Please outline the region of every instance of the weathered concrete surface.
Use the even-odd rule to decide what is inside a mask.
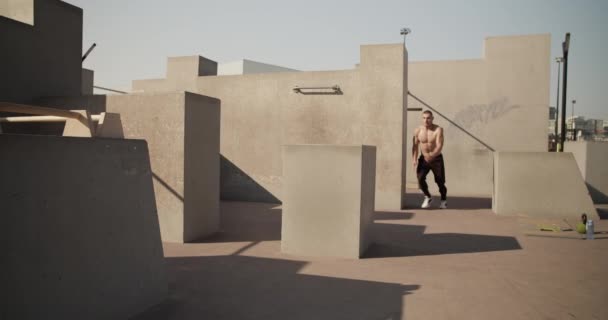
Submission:
[[[527,230],[536,227],[537,221],[527,218],[494,215],[487,205],[484,210],[475,202],[461,197],[459,209],[453,206],[446,210],[420,210],[377,212],[371,233],[374,244],[362,260],[293,256],[280,253],[281,206],[260,203],[222,202],[222,236],[212,243],[182,244],[164,244],[167,266],[170,277],[170,303],[137,319],[333,319],[357,320],[380,319],[477,319],[518,320],[541,319],[608,319],[608,280],[605,275],[608,268],[608,234],[597,234],[594,241],[580,240],[581,236],[573,232],[554,233]],[[608,219],[596,223],[596,232],[608,231]]]
[[[39,99],[40,104],[70,109],[76,106],[83,106],[90,110],[111,112],[120,114],[124,136],[131,139],[145,139],[148,143],[154,179],[154,185],[163,241],[176,242],[187,242],[211,235],[219,230],[219,168],[220,100],[190,93],[182,93],[112,95],[104,96],[87,96],[68,98],[59,97]]]
[[[567,142],[564,146],[564,151],[571,152],[576,160],[577,164],[586,183],[594,203],[608,203],[608,143],[604,142],[584,142]]]
[[[54,0],[36,0],[32,1],[13,0],[8,1],[7,12],[15,8],[17,15],[31,14],[33,9],[33,25],[17,21],[0,15],[0,44],[3,48],[0,52],[0,60],[2,64],[2,70],[0,74],[0,101],[23,103],[29,103],[34,99],[41,96],[78,96],[81,91],[82,22],[82,9],[76,7],[62,1]]]
[[[163,300],[167,293],[167,284],[147,146],[145,141],[128,140],[54,137],[2,134],[0,138],[0,177],[0,199],[2,218],[0,226],[0,240],[5,251],[0,259],[0,306],[0,319],[125,319]]]
[[[283,146],[283,214],[281,238],[281,249],[284,253],[309,256],[327,256],[347,258],[359,258],[370,244],[369,231],[373,222],[376,157],[376,148],[372,146],[297,145]]]
[[[550,34],[537,35],[489,37],[484,41],[482,59],[410,62],[409,67],[409,87],[411,92],[427,104],[436,109],[461,127],[497,151],[511,151],[536,152],[547,151],[547,131],[550,73]],[[445,129],[445,145],[443,151],[446,168],[446,183],[449,195],[470,196],[492,196],[492,153],[487,148],[435,113],[435,122]],[[421,122],[421,111],[408,113],[407,149],[411,151],[413,131]],[[411,156],[407,156],[408,181],[407,186],[417,188],[416,175],[412,168]],[[408,103],[409,108],[427,108],[410,96]],[[438,194],[436,184],[429,183],[431,192]]]
[[[189,82],[190,76],[175,79],[172,60],[168,63],[167,79],[137,80],[133,82],[133,91],[160,92],[195,88],[197,93],[222,99],[221,152],[229,165],[223,165],[222,178],[222,197],[228,193],[232,200],[267,201],[271,199],[281,200],[282,178],[281,145],[296,144],[330,144],[373,145],[377,146],[376,189],[376,207],[398,209],[404,205],[405,181],[404,157],[406,153],[403,139],[406,130],[407,52],[402,44],[388,45],[367,45],[361,47],[361,65],[355,70],[316,72],[292,72],[230,76],[203,76]],[[342,94],[329,94],[322,92],[299,94],[293,91],[294,86],[307,87],[332,86],[339,85]]]
[[[492,208],[495,213],[502,215],[521,215],[535,217],[565,217],[577,219],[585,212],[593,221],[598,219],[597,213],[572,153],[526,152],[496,152],[495,157],[494,182],[495,180]]]

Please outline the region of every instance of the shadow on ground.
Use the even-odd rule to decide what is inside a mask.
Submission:
[[[602,221],[603,220],[608,219],[608,208],[596,208],[598,215]]]
[[[208,238],[201,239],[195,242],[229,242],[252,241],[273,241],[281,239],[281,231],[282,211],[277,204],[265,203],[241,202],[234,202],[222,201],[220,204],[220,232],[213,236]]]
[[[447,200],[449,209],[461,209],[465,210],[484,209],[492,209],[492,201],[491,197],[461,197],[451,196],[448,194]],[[423,201],[424,197],[423,193],[407,193],[405,197],[406,205],[405,209],[419,209]],[[432,201],[431,208],[438,208],[440,201],[440,197],[434,196]]]
[[[410,219],[414,217],[414,213],[412,212],[402,212],[404,211],[398,212],[382,211],[378,211],[374,213],[374,220],[405,220]]]
[[[223,256],[174,258],[166,258],[167,268],[169,276],[169,299],[163,304],[156,306],[137,316],[132,320],[189,319],[357,319],[401,319],[404,296],[418,289],[419,285],[406,285],[297,274],[307,262],[230,255]]]
[[[452,233],[442,233],[424,234],[426,227],[421,225],[403,225],[397,224],[375,223],[372,227],[372,241],[373,243],[362,258],[401,257],[431,255],[466,253],[513,250],[518,250],[523,249],[515,237]]]

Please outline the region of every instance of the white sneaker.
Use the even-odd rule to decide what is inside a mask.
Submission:
[[[447,209],[447,200],[442,200],[439,207],[441,209]]]
[[[431,197],[427,197],[425,196],[423,203],[422,202],[421,208],[425,209],[430,207],[430,203],[432,202],[432,198]]]

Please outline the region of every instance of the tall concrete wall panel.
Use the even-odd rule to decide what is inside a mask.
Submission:
[[[92,110],[119,113],[123,127],[124,137],[135,139],[145,139],[149,145],[157,204],[163,242],[188,242],[211,235],[219,230],[219,180],[220,100],[185,92],[162,94],[138,94],[102,96],[97,95],[68,98],[57,97],[53,98],[39,99],[38,104],[72,109],[77,106]]]
[[[0,198],[2,217],[0,236],[5,252],[1,257],[0,290],[0,319],[126,319],[162,301],[167,295],[167,284],[147,146],[145,141],[0,134],[0,177]]]
[[[564,145],[564,150],[572,153],[576,160],[577,164],[589,190],[590,195],[595,203],[608,203],[608,143],[604,142],[569,142]]]
[[[495,213],[503,215],[519,215],[541,217],[565,217],[578,219],[583,212],[593,219],[598,218],[595,208],[576,163],[574,156],[570,153],[526,152],[496,152],[495,157],[494,177],[495,181],[492,209]]]
[[[3,48],[0,52],[0,61],[2,61],[2,72],[0,72],[0,101],[5,101],[21,103],[30,103],[33,99],[43,96],[77,96],[81,93],[82,18],[83,14],[81,9],[68,4],[62,1],[54,0],[11,1],[7,5],[7,11],[16,8],[24,12],[33,12],[33,25],[10,18],[11,14],[7,13],[8,17],[0,16],[0,44]]]
[[[300,145],[283,146],[283,176],[284,180],[281,251],[290,254],[313,256],[327,256],[349,258],[359,258],[370,244],[369,229],[373,221],[374,204],[375,160],[376,147],[370,146],[301,145]]]
[[[412,62],[409,67],[409,86],[412,93],[455,123],[464,131],[435,113],[435,122],[445,129],[444,155],[446,168],[446,177],[449,194],[464,196],[490,196],[492,192],[493,155],[490,150],[470,136],[475,137],[497,151],[509,151],[534,152],[547,150],[546,124],[548,119],[550,62],[550,35],[545,35],[492,37],[485,40],[483,58],[467,60]],[[407,149],[411,150],[413,129],[421,124],[421,112],[409,112],[407,143]],[[411,163],[411,157],[407,157],[408,185],[416,188],[417,182]],[[410,96],[408,104],[410,108],[427,108]],[[438,195],[436,184],[429,183],[431,191]]]
[[[293,72],[213,77],[198,77],[195,83],[183,84],[183,79],[147,80],[135,80],[132,85],[135,91],[160,92],[195,87],[197,93],[222,99],[221,151],[222,155],[221,190],[222,199],[277,202],[281,201],[282,179],[281,145],[294,144],[364,144],[377,146],[376,189],[376,206],[380,208],[401,208],[404,202],[403,137],[405,122],[405,102],[404,95],[407,89],[407,53],[402,44],[361,46],[361,66],[354,70],[311,72]],[[341,88],[341,93],[335,94],[330,91],[298,93],[293,92],[293,87],[329,87],[337,85]]]

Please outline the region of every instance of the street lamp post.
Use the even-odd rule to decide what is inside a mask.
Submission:
[[[559,151],[563,152],[564,148],[564,144],[566,140],[566,125],[565,121],[567,92],[567,72],[569,47],[570,37],[570,33],[566,33],[565,40],[562,44],[564,64],[563,85],[562,99],[561,128],[561,143],[559,146]]]
[[[557,95],[555,113],[555,121],[554,134],[556,145],[556,152],[558,151],[557,149],[557,145],[559,145],[558,129],[559,109],[559,100],[560,82],[560,78],[561,64],[563,61],[563,57],[556,57],[555,59],[558,65],[557,87]]]
[[[403,35],[404,39],[403,42],[405,47],[405,44],[406,36],[411,33],[411,29],[407,28],[403,28],[400,30],[400,34]]]
[[[572,101],[572,125],[573,141],[576,141],[577,138],[576,137],[575,120],[574,115],[574,106],[576,102],[576,101],[574,98]]]

